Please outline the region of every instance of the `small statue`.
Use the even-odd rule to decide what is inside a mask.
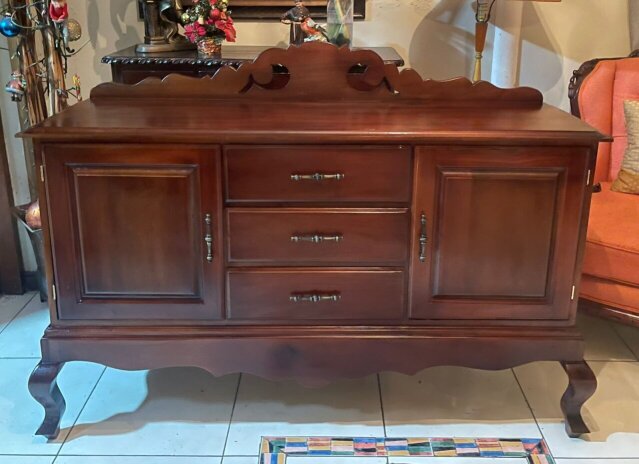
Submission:
[[[75,20],[69,18],[68,6],[66,0],[51,0],[49,7],[49,16],[51,20],[57,27],[62,37],[65,48],[72,53],[72,51],[69,47],[69,42],[78,39],[81,34],[81,29],[79,23]]]
[[[302,0],[294,0],[295,6],[284,13],[281,17],[281,22],[284,24],[290,25],[290,44],[295,45],[300,45],[304,43],[306,36],[302,26],[310,16],[310,11],[305,6]]]
[[[49,15],[51,19],[54,23],[59,24],[63,23],[67,20],[69,16],[68,11],[68,6],[66,0],[51,0],[49,7]]]

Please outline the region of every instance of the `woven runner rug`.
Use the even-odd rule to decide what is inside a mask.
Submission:
[[[263,437],[260,446],[259,464],[285,464],[288,457],[413,457],[430,457],[453,458],[467,457],[482,458],[521,458],[532,464],[551,464],[555,463],[544,440],[539,438],[531,439],[454,438],[365,438],[343,437]],[[442,458],[442,464],[446,464],[446,460]],[[362,460],[362,464],[366,464],[366,460]]]

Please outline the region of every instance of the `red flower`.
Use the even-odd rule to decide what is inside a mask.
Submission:
[[[205,36],[207,32],[205,27],[197,22],[192,23],[188,24],[184,27],[185,31],[185,34],[189,40],[193,43],[197,42],[198,38]]]
[[[221,14],[220,10],[219,10],[216,8],[215,8],[211,10],[210,14],[210,18],[214,20],[216,20],[220,18]]]
[[[220,20],[215,21],[215,27],[219,30],[223,31],[225,35],[226,40],[229,42],[236,42],[236,31],[234,27],[232,18],[227,15],[222,15]]]

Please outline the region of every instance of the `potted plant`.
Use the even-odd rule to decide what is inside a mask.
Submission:
[[[235,42],[236,36],[236,31],[228,7],[228,0],[196,0],[193,6],[187,9],[183,14],[181,18],[184,26],[185,34],[189,41],[197,45],[199,54],[206,57],[221,56],[221,45],[225,40],[229,42]]]

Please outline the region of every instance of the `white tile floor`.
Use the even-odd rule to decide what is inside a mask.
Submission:
[[[39,356],[38,341],[47,322],[47,309],[34,294],[18,297],[0,297],[0,464],[214,464],[256,464],[260,437],[277,435],[404,436],[436,436],[526,438],[544,437],[559,464],[594,464],[612,461],[616,464],[639,464],[639,330],[583,316],[579,322],[587,341],[587,358],[600,382],[596,395],[586,404],[586,419],[594,432],[582,439],[568,439],[564,432],[558,401],[568,382],[558,363],[536,363],[505,371],[489,372],[453,367],[428,369],[413,377],[390,373],[339,383],[320,389],[306,389],[291,383],[276,383],[245,375],[216,378],[195,368],[176,368],[145,372],[125,372],[86,363],[69,363],[60,374],[60,386],[68,401],[59,439],[50,443],[33,435],[44,413],[27,392],[27,379]],[[434,458],[331,458],[329,464],[513,464],[526,462],[520,459]],[[289,458],[289,464],[328,463],[326,458],[297,458]]]

